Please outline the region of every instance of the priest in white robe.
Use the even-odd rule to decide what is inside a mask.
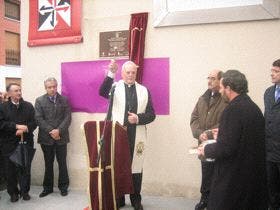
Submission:
[[[142,170],[143,167],[144,155],[146,148],[147,135],[146,132],[147,130],[145,125],[154,121],[155,117],[154,109],[152,103],[151,96],[147,88],[135,81],[138,67],[134,62],[128,61],[123,64],[121,71],[122,79],[114,83],[114,78],[118,68],[117,64],[113,59],[109,65],[109,71],[100,88],[99,93],[102,96],[106,98],[111,98],[110,102],[110,106],[107,119],[109,120],[116,121],[127,127],[127,131],[130,148],[132,167],[134,191],[130,196],[131,203],[135,210],[142,210],[143,208],[141,200]],[[124,196],[116,201],[119,208],[125,206],[125,199]]]

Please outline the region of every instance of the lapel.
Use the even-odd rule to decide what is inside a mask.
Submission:
[[[219,97],[217,96],[212,96],[214,97],[210,97],[209,105],[210,109],[213,105],[215,105],[219,99]]]
[[[269,95],[268,99],[271,105],[272,103],[272,106],[276,106],[276,105],[280,104],[280,100],[277,101],[279,102],[275,102],[275,90],[276,86],[274,85],[271,89],[269,93]]]
[[[209,108],[210,108],[216,104],[218,103],[218,102],[221,98],[219,93],[215,93],[215,95],[213,96],[210,95],[209,104]]]

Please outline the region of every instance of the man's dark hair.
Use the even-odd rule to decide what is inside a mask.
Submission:
[[[220,71],[217,73],[217,78],[219,81],[222,77],[223,73],[224,72]]]
[[[224,87],[225,87],[229,86],[232,90],[239,94],[243,94],[248,92],[248,83],[246,78],[244,74],[243,74],[237,70],[227,70],[222,76],[222,83]]]
[[[275,61],[274,61],[272,65],[272,66],[279,67],[280,67],[280,59],[279,59]]]
[[[21,86],[17,83],[11,83],[9,84],[8,84],[6,88],[6,92],[8,92],[10,90],[11,86],[15,85],[20,87]]]

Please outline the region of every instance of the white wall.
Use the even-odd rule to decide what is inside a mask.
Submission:
[[[152,28],[153,10],[151,0],[141,0],[137,1],[125,0],[83,0],[82,30],[84,42],[80,44],[73,44],[28,48],[26,44],[28,36],[28,1],[22,1],[22,24],[21,28],[22,40],[23,93],[25,99],[34,102],[36,97],[44,93],[43,80],[48,76],[56,76],[60,82],[60,62],[73,61],[98,60],[99,32],[129,29],[130,13],[150,12],[146,38],[146,44],[145,57],[170,57],[170,116],[157,116],[156,121],[149,125],[149,142],[144,171],[143,190],[146,194],[161,195],[184,196],[192,198],[197,198],[199,194],[200,180],[200,163],[196,157],[188,154],[188,149],[196,144],[189,127],[190,116],[193,108],[198,98],[207,88],[206,78],[209,71],[214,68],[229,69],[237,69],[245,73],[249,81],[249,94],[258,105],[263,109],[263,93],[266,87],[270,85],[270,67],[272,62],[279,58],[278,48],[280,44],[279,28],[280,20],[227,23],[158,28]],[[87,188],[87,169],[80,126],[84,121],[103,119],[105,115],[99,114],[73,113],[73,120],[70,128],[71,140],[68,149],[68,160],[71,184],[71,188]],[[44,171],[42,153],[40,147],[36,145],[38,149],[33,163],[32,178],[33,184],[41,185]],[[155,74],[155,83],[158,76]]]

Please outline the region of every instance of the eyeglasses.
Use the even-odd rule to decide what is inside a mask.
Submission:
[[[206,79],[208,80],[215,81],[217,79],[214,77],[207,77]]]

